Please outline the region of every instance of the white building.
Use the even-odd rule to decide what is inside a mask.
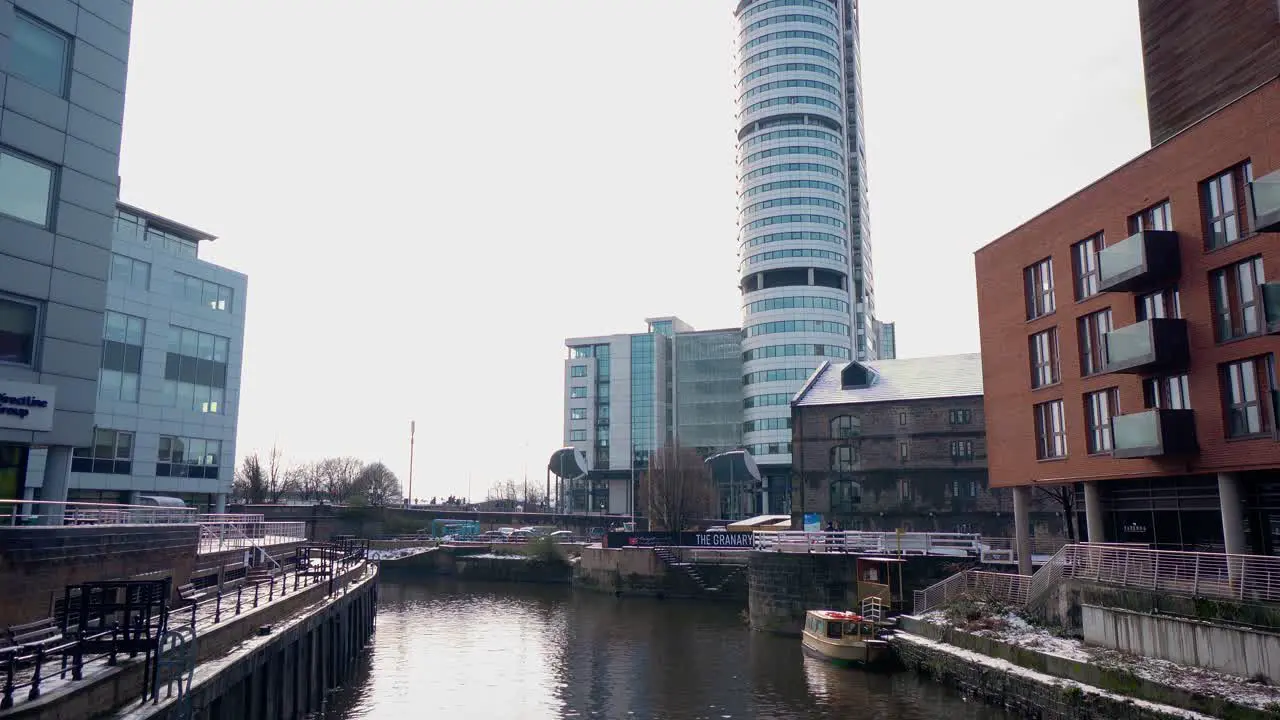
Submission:
[[[874,360],[881,357],[882,326],[875,320],[862,115],[857,0],[741,0],[737,7],[738,121],[740,268],[743,311],[743,357],[744,447],[752,453],[765,476],[765,493],[785,498],[791,463],[791,399],[813,371],[825,361]]]
[[[189,505],[213,511],[223,510],[233,477],[247,286],[246,275],[199,259],[199,245],[214,240],[214,236],[133,207],[118,204],[112,243],[92,445],[74,448],[66,499],[87,502],[133,502],[139,495],[158,494],[183,498]],[[28,459],[25,496],[39,499],[46,453],[33,448]]]

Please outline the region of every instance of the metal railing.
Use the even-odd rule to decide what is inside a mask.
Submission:
[[[328,595],[335,593],[337,578],[366,561],[368,550],[367,541],[348,541],[340,543],[315,543],[300,547],[281,564],[284,571],[256,582],[246,579],[203,591],[197,590],[168,610],[167,626],[188,626],[199,629],[201,635],[214,626],[316,584],[328,583]],[[57,632],[44,641],[5,646],[3,636],[0,632],[0,709],[11,708],[17,701],[37,699],[51,678],[81,680],[88,676],[82,668],[105,658],[108,665],[115,665],[117,652],[110,651],[92,654],[82,651],[82,647],[127,634],[128,628],[118,625],[83,636],[72,632]],[[25,697],[14,697],[18,691],[26,689]],[[61,627],[63,619],[50,620]],[[164,653],[169,647],[158,647]]]
[[[996,600],[1007,604],[1021,606],[1026,604],[1031,586],[1032,576],[1009,573],[1001,573],[973,570],[964,570],[923,590],[914,590],[913,611],[916,615],[924,613],[962,597],[971,597],[978,600]]]
[[[917,556],[930,555],[978,558],[981,554],[981,536],[976,534],[944,533],[910,533],[849,531],[815,532],[781,531],[781,532],[754,532],[753,544],[754,550],[796,553],[876,553]]]
[[[263,522],[260,516],[244,516],[258,519],[227,519],[235,516],[224,516],[224,519],[201,523],[200,538],[198,552],[202,554],[304,541],[307,539],[306,522],[299,521],[279,522]]]
[[[11,526],[54,525],[183,524],[198,524],[231,522],[243,524],[262,523],[265,515],[255,514],[199,513],[195,507],[167,507],[106,503],[43,501],[15,499],[0,499],[0,525]]]
[[[992,537],[982,537],[980,541],[980,559],[985,564],[1007,564],[1016,565],[1018,561],[1016,538]],[[1071,542],[1067,539],[1055,537],[1034,536],[1030,538],[1031,552],[1034,558],[1046,559]]]

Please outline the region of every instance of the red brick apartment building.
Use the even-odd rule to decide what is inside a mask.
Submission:
[[[1280,448],[1277,368],[1280,334],[1280,4],[1273,0],[1141,0],[1140,9],[1153,148],[978,251],[975,255],[991,486],[1014,488],[1015,512],[1026,518],[1031,487],[1073,484],[1082,495],[1088,539],[1148,543],[1161,548],[1280,554]],[[1029,522],[1018,520],[1019,539],[1025,539]]]

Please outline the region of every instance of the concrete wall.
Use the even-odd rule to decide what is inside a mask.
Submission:
[[[1027,608],[1044,623],[1062,627],[1070,632],[1080,633],[1082,626],[1082,605],[1127,609],[1138,612],[1158,612],[1206,621],[1214,621],[1263,627],[1280,627],[1280,607],[1218,599],[1192,597],[1096,583],[1075,579],[1064,579],[1051,589],[1044,599]]]
[[[695,565],[694,569],[709,587],[718,588],[710,592],[694,581],[688,573],[666,565],[651,549],[643,548],[608,549],[596,547],[586,547],[573,569],[572,581],[575,587],[622,596],[643,596],[665,598],[692,598],[731,602],[745,602],[748,594],[746,574],[741,565],[719,564],[715,559],[715,553],[709,553]]]
[[[1082,610],[1083,632],[1085,642],[1139,655],[1159,658],[1188,666],[1204,667],[1248,678],[1259,674],[1271,679],[1280,678],[1280,635],[1273,633],[1122,609],[1083,605]]]
[[[765,552],[751,552],[749,562],[749,616],[752,629],[788,635],[801,635],[806,611],[813,609],[851,609],[858,605],[855,556],[839,554],[800,554]]]
[[[67,585],[87,582],[134,578],[154,572],[172,575],[174,587],[187,583],[195,567],[199,528],[195,525],[132,526],[104,526],[0,527],[0,588],[4,588],[4,602],[0,603],[0,627],[27,622],[50,616],[54,598],[61,598]]]

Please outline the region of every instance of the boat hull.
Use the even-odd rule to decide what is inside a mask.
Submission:
[[[888,643],[882,640],[870,640],[835,643],[806,632],[803,636],[802,648],[806,655],[828,662],[836,666],[866,669],[890,669],[893,665],[893,653]]]

